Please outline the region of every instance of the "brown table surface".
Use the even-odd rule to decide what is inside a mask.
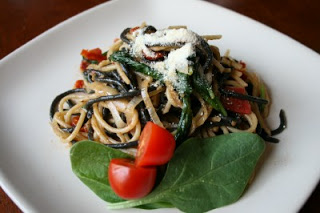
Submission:
[[[64,0],[1,0],[0,9],[0,59],[4,57],[30,40],[59,23],[87,9],[106,1],[103,0],[72,0],[68,1]],[[320,54],[320,1],[316,0],[271,0],[267,1],[263,0],[209,0],[209,1],[220,5],[250,17],[261,22],[286,34],[314,50]],[[301,210],[301,212],[320,212],[320,183]],[[0,187],[0,212],[22,212],[12,201]]]

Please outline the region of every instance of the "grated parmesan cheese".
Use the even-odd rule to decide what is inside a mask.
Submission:
[[[187,58],[195,54],[195,52],[192,44],[190,43],[186,43],[185,45],[178,49],[170,52],[166,61],[167,61],[167,65],[169,70],[176,70],[182,73],[188,74],[192,74],[193,73],[189,73],[189,71],[188,67],[190,62],[186,59],[189,59]]]
[[[148,34],[142,34],[142,29],[136,30],[133,34],[135,39],[131,45],[131,54],[137,57],[144,57],[144,55],[151,57],[155,57],[156,54],[147,47],[150,46],[181,46],[182,43],[184,45],[177,49],[171,51],[166,58],[162,61],[156,62],[152,62],[148,65],[152,68],[164,75],[164,81],[170,81],[174,86],[179,87],[179,81],[177,71],[186,74],[191,75],[192,73],[189,68],[190,62],[187,58],[195,54],[195,45],[199,42],[198,35],[191,31],[183,28],[178,29],[167,29],[159,30],[154,33]]]

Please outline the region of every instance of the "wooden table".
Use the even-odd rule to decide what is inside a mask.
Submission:
[[[106,1],[103,0],[72,0],[74,1],[58,0],[1,0],[0,9],[0,59],[38,35],[59,23],[74,15],[94,6]],[[286,34],[314,50],[320,54],[320,1],[316,0],[271,0],[267,1],[261,0],[208,0],[210,1],[243,14],[261,22]],[[301,210],[301,212],[319,212],[320,208],[320,183]],[[0,212],[21,212],[0,187]]]

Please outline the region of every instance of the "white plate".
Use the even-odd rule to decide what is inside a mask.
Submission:
[[[95,195],[72,174],[67,150],[52,133],[49,123],[49,106],[56,95],[72,87],[74,80],[81,76],[77,74],[81,49],[98,47],[107,48],[125,27],[138,25],[145,20],[159,29],[171,25],[186,25],[199,34],[222,34],[224,39],[214,42],[223,52],[230,47],[233,57],[246,61],[249,69],[258,73],[267,83],[272,90],[273,104],[270,122],[274,128],[279,123],[278,113],[281,108],[285,109],[288,119],[289,128],[279,136],[281,143],[276,145],[253,183],[241,199],[234,204],[215,210],[219,212],[294,212],[300,208],[312,191],[320,177],[320,145],[318,137],[319,123],[320,90],[318,86],[320,59],[318,54],[286,36],[255,21],[215,5],[201,1],[167,0],[152,1],[142,0],[121,0],[100,5],[62,23],[33,40],[6,57],[0,63],[1,77],[0,82],[1,116],[0,184],[24,212],[107,212],[106,204]]]

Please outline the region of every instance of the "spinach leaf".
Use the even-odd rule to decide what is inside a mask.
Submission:
[[[132,158],[132,156],[115,149],[110,148],[98,143],[91,141],[81,141],[72,146],[70,153],[70,157],[73,171],[84,184],[86,185],[96,194],[102,199],[108,202],[118,202],[123,200],[114,193],[109,183],[108,178],[108,167],[111,159],[116,158]]]
[[[135,206],[135,208],[138,208],[148,210],[156,209],[161,208],[173,208],[174,206],[172,204],[164,202],[157,202],[155,203],[150,203],[138,206]]]
[[[168,166],[165,176],[159,186],[155,189],[147,196],[138,200],[132,200],[109,204],[109,208],[113,209],[128,208],[147,204],[158,203],[170,203],[182,211],[187,212],[203,212],[226,205],[233,203],[240,198],[256,165],[257,162],[264,150],[265,145],[264,142],[258,135],[250,133],[233,133],[231,134],[223,135],[205,139],[192,138],[183,143],[176,151]]]
[[[113,61],[118,62],[122,64],[124,64],[137,72],[139,72],[145,75],[151,76],[152,78],[156,80],[163,81],[163,75],[150,67],[148,65],[141,63],[138,62],[131,57],[129,53],[122,51],[116,51],[118,52],[114,52],[110,57],[110,60]]]
[[[183,95],[182,100],[183,103],[182,110],[177,130],[175,136],[177,147],[187,138],[192,122],[192,112],[191,108],[190,95],[192,92],[192,88],[190,84],[190,77],[187,75],[183,73],[177,72],[178,75],[180,80],[179,85],[180,83],[180,87],[178,91],[178,92]]]
[[[182,97],[183,103],[182,110],[179,122],[177,131],[175,135],[176,144],[177,148],[185,140],[188,135],[192,122],[192,114],[190,98],[189,94],[185,94],[183,98]]]
[[[227,115],[227,111],[224,108],[220,100],[217,96],[215,96],[211,86],[204,76],[201,76],[199,72],[197,71],[193,73],[192,78],[192,84],[194,89],[203,97],[205,101],[211,105],[214,109],[220,112],[225,116]],[[199,69],[195,66],[196,68],[194,69]]]

